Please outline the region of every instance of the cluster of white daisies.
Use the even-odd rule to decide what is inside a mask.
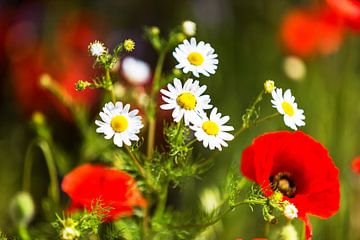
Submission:
[[[183,120],[185,125],[194,131],[194,135],[198,141],[202,142],[204,147],[213,150],[216,148],[221,151],[223,147],[228,147],[227,141],[230,141],[235,137],[228,132],[235,130],[232,126],[224,125],[230,120],[229,116],[223,116],[219,113],[217,108],[210,105],[210,95],[203,95],[207,87],[204,85],[200,85],[198,80],[188,79],[183,84],[181,80],[175,78],[172,83],[167,84],[167,89],[161,89],[162,97],[165,103],[159,107],[164,110],[173,110],[172,115],[175,122],[179,122]],[[124,144],[131,145],[131,141],[138,141],[139,137],[137,135],[142,127],[141,117],[137,115],[139,111],[135,110],[130,111],[130,104],[124,105],[120,102],[112,103],[110,102],[104,105],[103,111],[99,113],[102,121],[96,120],[95,124],[99,126],[96,131],[104,134],[106,139],[113,139],[114,144],[120,147]],[[173,56],[178,62],[176,68],[181,69],[185,74],[191,72],[196,78],[201,75],[208,76],[214,74],[217,68],[218,60],[213,48],[209,44],[202,41],[198,43],[194,37],[189,40],[185,40],[174,49]],[[292,129],[297,130],[297,126],[305,126],[303,110],[298,108],[294,98],[291,94],[290,90],[286,90],[283,96],[282,88],[275,88],[274,83],[268,80],[265,84],[265,90],[272,94],[272,103],[279,113],[283,115],[285,124]],[[99,52],[99,46],[93,46],[95,52]],[[212,109],[209,116],[206,114],[206,110]]]
[[[176,123],[184,119],[185,126],[189,126],[194,132],[195,137],[202,142],[204,147],[213,150],[216,148],[221,151],[223,147],[228,147],[227,141],[233,140],[234,136],[227,132],[234,130],[234,127],[225,125],[229,120],[229,116],[224,116],[215,108],[210,104],[210,95],[203,95],[207,87],[204,85],[200,85],[198,80],[194,80],[190,78],[186,80],[184,84],[177,78],[167,85],[167,89],[161,89],[162,97],[165,103],[159,107],[164,110],[173,110],[172,117]],[[215,73],[217,68],[218,60],[213,48],[209,44],[201,41],[198,44],[195,38],[191,38],[190,41],[184,40],[182,44],[178,45],[173,54],[178,63],[175,68],[181,69],[185,74],[191,72],[196,78],[201,74],[208,76]],[[211,109],[209,117],[205,111]]]

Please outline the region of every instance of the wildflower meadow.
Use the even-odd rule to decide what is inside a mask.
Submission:
[[[0,239],[40,240],[45,239],[78,240],[84,239],[165,240],[188,239],[203,240],[356,240],[360,239],[360,136],[357,132],[360,125],[360,34],[360,2],[356,0],[241,1],[237,0],[133,1],[100,0],[78,1],[4,0],[0,5],[0,69],[1,75],[0,180],[2,192],[0,196]]]

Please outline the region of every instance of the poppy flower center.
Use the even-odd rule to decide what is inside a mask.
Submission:
[[[126,117],[122,116],[116,116],[111,119],[111,123],[110,124],[113,130],[116,132],[120,133],[125,131],[128,127],[128,121]]]
[[[217,135],[219,131],[219,127],[217,123],[213,121],[206,121],[202,124],[202,128],[206,134],[214,136]]]
[[[294,110],[293,106],[289,103],[285,101],[282,103],[282,107],[285,113],[286,114],[290,116],[294,116],[295,111]]]
[[[196,52],[191,52],[188,56],[187,58],[189,62],[193,65],[198,66],[202,65],[203,61],[204,63],[204,58],[200,53]]]
[[[271,176],[269,180],[270,180],[272,189],[275,191],[276,190],[280,191],[281,193],[290,198],[292,198],[295,196],[296,190],[296,186],[294,180],[291,179],[291,175],[289,173],[285,172],[282,172],[275,175],[276,176]]]
[[[195,109],[197,102],[195,97],[192,93],[188,92],[187,92],[180,94],[177,98],[177,102],[180,107],[186,110],[191,110]]]

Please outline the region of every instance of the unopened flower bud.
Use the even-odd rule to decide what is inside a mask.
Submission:
[[[158,27],[154,26],[150,28],[150,33],[153,35],[159,35],[160,33],[160,29]]]
[[[182,71],[179,69],[174,68],[173,71],[172,71],[175,76],[178,77],[182,76]]]
[[[286,202],[284,208],[284,212],[283,212],[285,217],[290,220],[291,220],[298,217],[298,210],[295,206],[295,205],[288,202]]]
[[[126,39],[123,44],[124,47],[126,51],[130,52],[134,50],[135,48],[135,42],[131,39]]]
[[[39,80],[41,86],[45,88],[49,87],[52,84],[53,80],[49,74],[43,73],[45,74],[40,75]]]
[[[75,85],[75,89],[78,91],[82,91],[84,90],[91,85],[89,82],[81,80],[77,81]]]
[[[279,191],[275,191],[271,196],[271,200],[275,202],[276,203],[280,203],[283,199],[283,194]]]
[[[280,239],[283,240],[298,240],[298,237],[297,232],[294,226],[290,224],[289,224],[285,226],[284,226],[281,231],[280,234]]]
[[[185,35],[190,36],[194,36],[196,33],[196,24],[194,22],[190,21],[184,21],[182,24],[182,30]]]
[[[44,114],[38,111],[35,111],[32,115],[32,122],[36,125],[40,125],[40,126],[44,124],[46,121]]]
[[[31,196],[28,192],[20,192],[15,195],[11,201],[10,206],[10,214],[13,221],[18,225],[28,225],[33,218],[35,213],[35,206],[33,200]]]
[[[275,88],[275,86],[274,81],[270,80],[266,80],[264,84],[264,89],[266,93],[271,93]]]
[[[126,93],[126,89],[125,86],[118,82],[115,82],[113,85],[113,90],[115,94],[116,98],[120,99],[124,97]]]
[[[290,57],[286,57],[283,64],[283,68],[285,73],[290,79],[295,81],[299,81],[303,80],[306,74],[306,66],[304,62],[301,58],[294,56],[288,56]]]
[[[176,41],[181,42],[183,42],[186,38],[185,34],[181,33],[177,33],[179,34],[176,34]]]
[[[217,208],[219,207],[221,199],[220,198],[220,193],[218,188],[216,187],[210,187],[212,188],[208,188],[204,189],[200,195],[200,200],[203,208],[205,212],[210,214],[211,213]]]
[[[79,236],[80,238],[80,233],[79,231],[74,228],[76,227],[64,227],[64,228],[61,233],[61,239],[64,240],[74,240],[78,238]]]

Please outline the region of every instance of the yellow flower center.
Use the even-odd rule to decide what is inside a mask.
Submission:
[[[286,114],[290,116],[294,116],[295,112],[293,106],[289,103],[284,101],[282,104],[282,107],[285,113]]]
[[[128,127],[128,121],[126,117],[122,116],[116,116],[111,119],[111,123],[110,124],[112,128],[115,132],[119,132],[120,133],[125,131]]]
[[[204,63],[204,58],[200,53],[196,52],[191,52],[188,56],[187,58],[189,62],[193,65],[198,66],[202,65],[203,61]]]
[[[217,123],[213,121],[212,121],[208,120],[210,121],[205,121],[202,125],[202,129],[209,135],[217,135],[220,129]]]
[[[197,102],[195,97],[192,93],[187,92],[180,94],[177,98],[177,102],[180,107],[187,110],[191,110],[195,109]]]

